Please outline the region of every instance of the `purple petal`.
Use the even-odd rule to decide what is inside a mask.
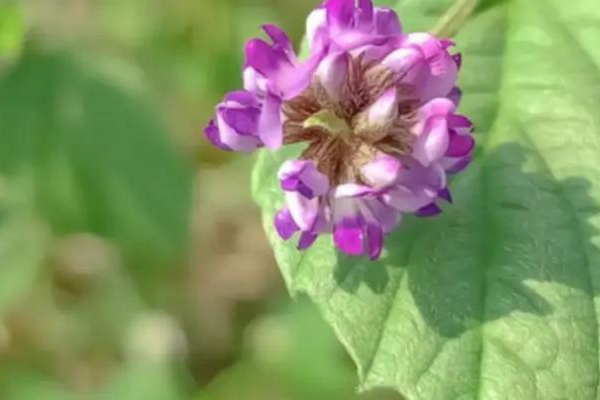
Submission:
[[[358,9],[357,7],[358,14],[357,19],[358,27],[363,29],[371,27],[373,23],[374,12],[374,8],[372,0],[358,0]]]
[[[344,219],[334,227],[334,243],[340,250],[349,255],[356,256],[364,254],[364,233],[360,223],[355,219]]]
[[[233,150],[243,152],[251,152],[262,145],[258,137],[247,135],[243,135],[236,131],[234,127],[230,126],[224,118],[223,113],[217,112],[216,124],[219,132],[219,139],[224,145]]]
[[[265,76],[268,76],[278,71],[282,64],[286,63],[289,64],[289,61],[282,52],[275,51],[271,46],[261,39],[255,38],[248,41],[246,45],[246,64]]]
[[[456,45],[455,41],[451,39],[445,38],[440,38],[439,41],[440,46],[445,50]]]
[[[460,103],[462,97],[462,93],[461,89],[455,86],[450,92],[448,96],[448,99],[453,102],[456,106],[457,108]]]
[[[323,195],[329,191],[329,182],[327,177],[317,170],[316,166],[313,161],[303,160],[288,160],[282,164],[278,172],[278,178],[281,182],[283,189],[287,191],[298,191],[304,196],[310,199],[314,197]]]
[[[249,91],[243,90],[239,90],[237,91],[233,91],[228,93],[224,98],[225,102],[235,102],[241,105],[249,107],[259,107],[259,100],[255,94]]]
[[[416,212],[416,215],[420,217],[432,217],[438,215],[442,212],[441,208],[434,203],[432,203],[420,209]]]
[[[437,192],[447,186],[447,178],[446,173],[443,167],[439,163],[435,163],[430,167],[426,169],[426,174],[424,180],[424,184],[432,191],[432,195],[437,195]]]
[[[369,210],[373,216],[381,226],[385,234],[389,233],[393,231],[397,226],[400,222],[400,213],[391,207],[385,204],[378,200],[370,200],[367,204]]]
[[[297,248],[299,249],[297,250],[305,250],[312,246],[316,240],[318,236],[317,234],[314,234],[310,232],[303,232],[300,237]]]
[[[465,168],[469,166],[472,161],[472,156],[470,155],[465,157],[457,159],[452,160],[445,165],[444,166],[448,174],[455,174],[460,172],[464,170]]]
[[[430,34],[422,33],[415,33],[407,36],[402,43],[402,47],[389,55],[384,61],[398,76],[401,81],[414,87],[417,94],[422,103],[435,98],[447,96],[456,84],[458,69],[450,55],[439,40]]]
[[[376,8],[374,17],[375,21],[375,25],[376,33],[385,36],[402,35],[402,27],[396,12],[390,9],[386,8]]]
[[[276,79],[276,85],[281,94],[284,99],[288,100],[297,96],[308,87],[312,80],[316,70],[327,53],[322,52],[313,55],[303,63],[292,66],[284,66],[279,72]]]
[[[379,258],[381,254],[383,247],[383,232],[381,226],[372,225],[367,226],[368,248],[369,256],[371,260],[375,260]]]
[[[438,116],[449,117],[456,109],[455,104],[449,100],[445,98],[437,98],[430,101],[423,105],[419,111],[421,118],[426,119],[434,116]]]
[[[423,70],[420,76],[421,81],[417,85],[417,93],[419,93],[419,97],[422,102],[426,102],[437,97],[444,97],[449,95],[457,81],[457,72],[455,67],[453,66],[445,73],[434,75]]]
[[[205,135],[210,142],[214,145],[222,150],[230,151],[232,150],[223,143],[222,143],[219,135],[219,131],[216,125],[214,120],[211,120],[208,125],[205,129]]]
[[[283,240],[288,240],[300,229],[294,221],[288,209],[284,208],[278,212],[275,217],[275,222],[274,220],[276,230],[279,235]]]
[[[473,125],[470,119],[462,115],[456,114],[451,114],[448,118],[449,122],[452,127],[456,129],[456,128],[467,129],[468,131],[472,130]]]
[[[309,165],[314,165],[314,161],[304,160],[286,160],[280,167],[278,173],[278,178],[281,180],[291,176],[296,176],[302,172]]]
[[[400,212],[414,212],[426,205],[433,200],[432,196],[428,195],[425,191],[421,190],[417,191],[412,191],[404,186],[399,185],[388,191],[382,197],[385,203]]]
[[[447,150],[445,154],[448,157],[461,157],[465,156],[470,153],[474,149],[475,141],[473,137],[469,135],[458,135],[456,134],[451,137],[449,145]]]
[[[354,0],[328,0],[326,4],[327,16],[328,23],[334,28],[339,29],[346,29],[351,27],[354,14]]]
[[[292,43],[286,33],[282,29],[277,26],[273,24],[267,24],[263,26],[263,29],[266,33],[271,39],[276,46],[287,52],[293,53],[293,48]]]
[[[325,194],[330,190],[329,183],[329,179],[325,175],[318,171],[314,163],[308,168],[305,168],[301,174],[301,178],[308,188],[309,187],[315,196],[320,196]]]
[[[446,73],[449,69],[449,63],[456,68],[456,66],[446,49],[448,45],[443,41],[428,33],[413,33],[408,36],[407,43],[420,49],[425,59],[429,64],[431,72],[435,77]]]
[[[443,167],[439,165],[448,159],[443,157],[438,163],[433,163],[427,168],[415,160],[409,159],[404,159],[405,168],[400,169],[398,180],[398,185],[406,188],[416,195],[422,198],[422,194],[428,197],[432,200],[436,197],[438,191],[447,186],[446,179],[446,174]],[[429,204],[425,202],[422,206]]]
[[[233,108],[219,107],[218,112],[226,123],[240,135],[251,135],[255,136],[257,131],[257,125],[260,114],[260,108]]]
[[[438,196],[443,199],[450,203],[454,202],[453,201],[451,194],[448,188],[444,188],[438,192]]]
[[[423,56],[417,48],[400,48],[390,53],[383,59],[382,64],[394,72],[398,78],[405,78],[410,77],[408,72],[412,72],[423,60]]]
[[[455,85],[457,81],[458,73],[457,69],[455,66],[446,55],[438,57],[436,64],[431,63],[432,75],[424,84],[420,86],[421,92],[421,98],[423,102],[439,96],[447,96]]]
[[[281,181],[281,186],[283,190],[291,192],[295,191],[298,192],[308,199],[313,199],[314,195],[313,191],[307,186],[303,182],[296,178],[287,178]]]
[[[458,69],[460,69],[462,65],[462,57],[461,53],[458,53],[454,55],[453,54],[452,58],[456,65]]]
[[[370,34],[365,34],[363,40],[364,44],[358,43],[359,45],[357,48],[352,50],[352,53],[363,57],[365,61],[379,61],[383,59],[395,49],[398,47],[399,37],[386,38],[382,36]]]

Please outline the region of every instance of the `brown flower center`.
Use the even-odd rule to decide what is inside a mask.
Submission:
[[[340,91],[338,98],[331,98],[317,79],[300,95],[284,104],[283,111],[285,116],[284,129],[284,144],[308,142],[308,146],[300,158],[314,161],[320,172],[329,177],[331,185],[338,185],[344,183],[360,183],[364,182],[360,169],[375,157],[379,151],[397,157],[409,154],[414,140],[409,128],[414,124],[414,113],[417,106],[410,96],[413,88],[395,83],[392,71],[374,62],[369,62],[361,56],[350,60],[345,80]],[[388,90],[393,88],[398,91],[398,118],[382,125],[372,126],[365,124],[364,112]]]

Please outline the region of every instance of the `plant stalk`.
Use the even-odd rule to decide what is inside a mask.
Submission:
[[[457,33],[476,8],[480,0],[456,0],[455,2],[438,21],[431,31],[431,33],[439,37],[451,38]]]

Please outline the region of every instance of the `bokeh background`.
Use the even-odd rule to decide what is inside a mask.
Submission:
[[[356,395],[357,378],[352,363],[311,304],[301,299],[289,300],[262,229],[259,214],[249,195],[249,181],[253,158],[217,151],[204,140],[202,129],[223,93],[240,86],[243,46],[248,37],[258,34],[261,23],[278,22],[299,44],[304,27],[304,17],[319,2],[315,0],[0,0],[0,400],[113,399],[117,400],[240,399],[398,399],[388,390]]]

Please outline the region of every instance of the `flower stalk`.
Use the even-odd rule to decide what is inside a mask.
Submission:
[[[440,37],[454,37],[470,16],[475,10],[479,3],[479,0],[456,0],[454,3],[439,20],[430,32],[434,35]]]

